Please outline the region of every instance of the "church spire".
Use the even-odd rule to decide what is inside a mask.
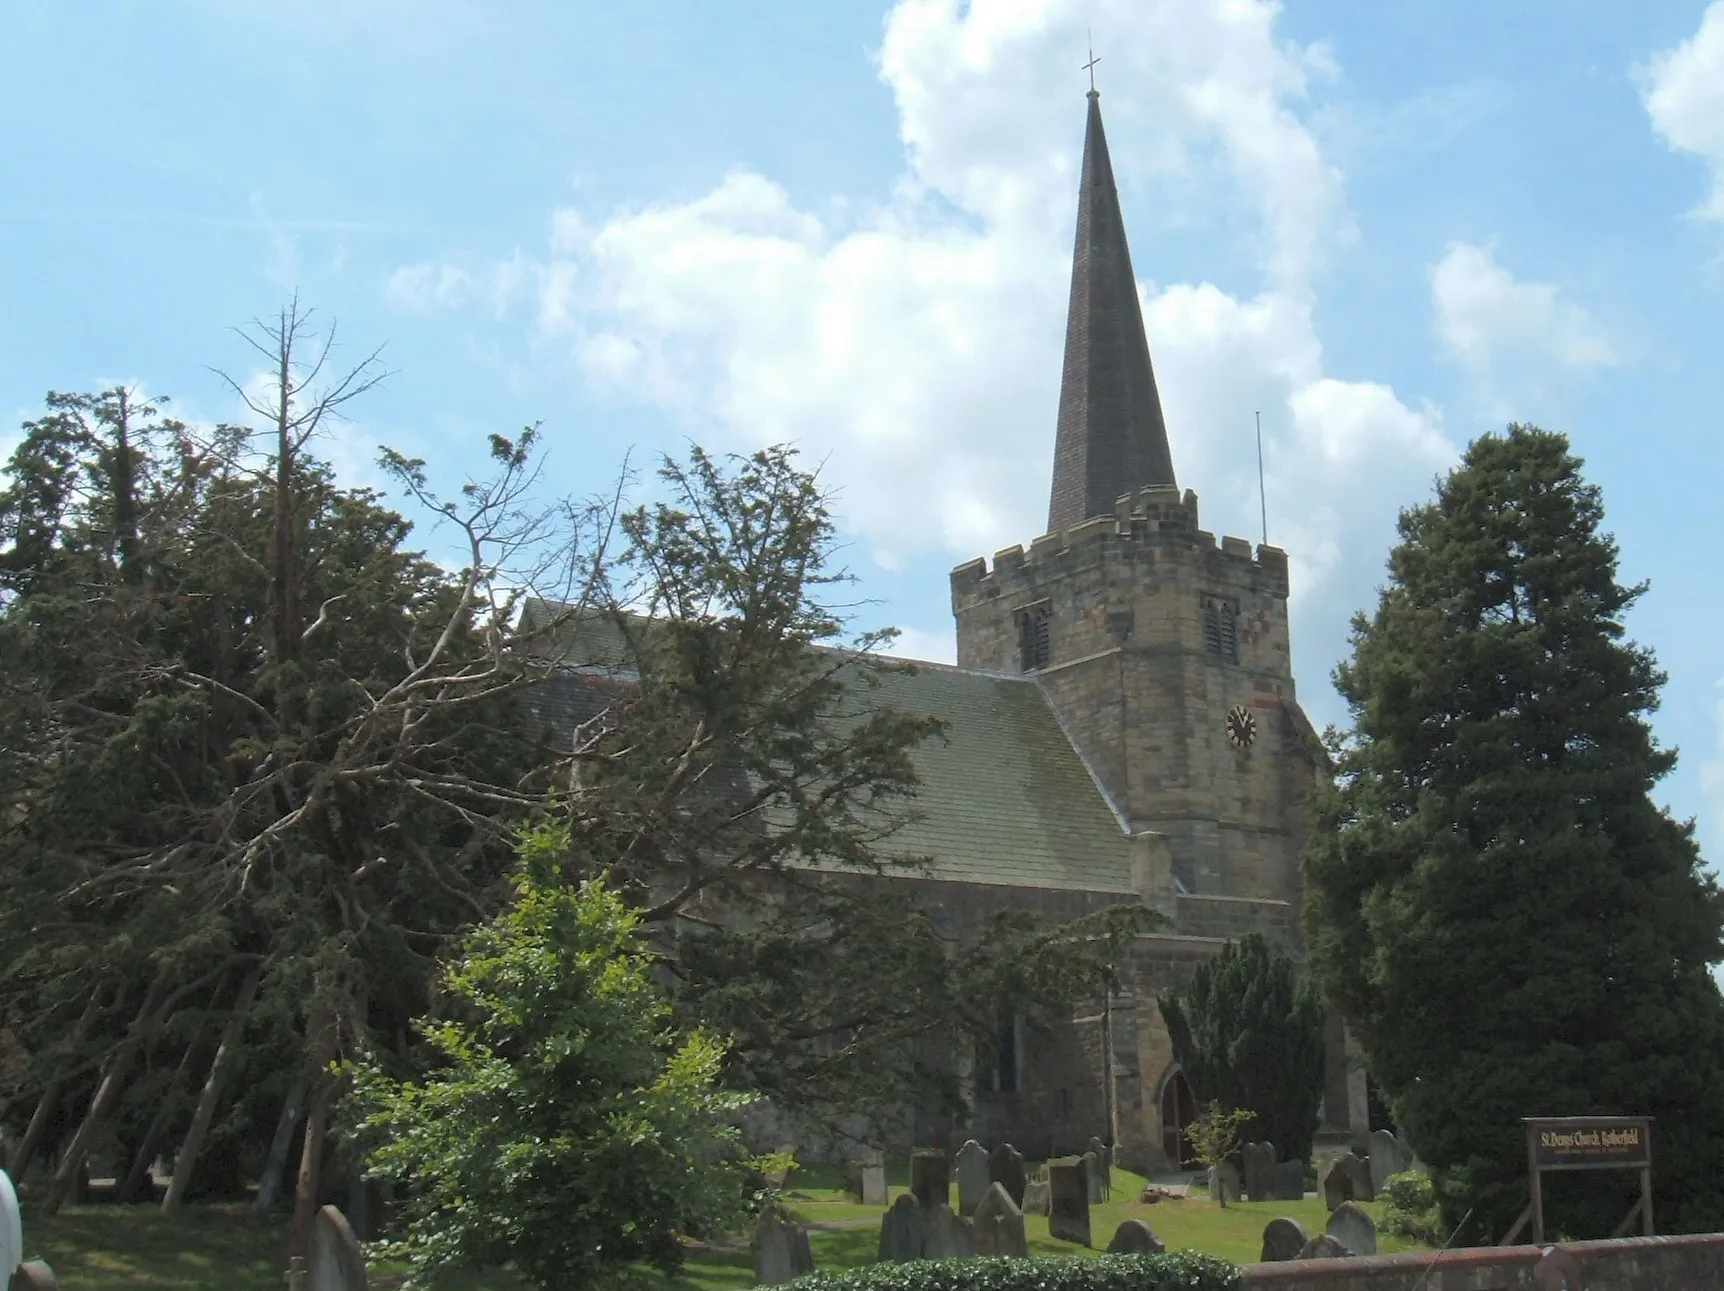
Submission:
[[[1049,518],[1050,532],[1113,512],[1118,496],[1152,485],[1176,485],[1163,416],[1153,372],[1096,90],[1090,89],[1082,169]]]

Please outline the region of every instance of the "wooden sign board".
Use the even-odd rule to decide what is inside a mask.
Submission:
[[[1651,1117],[1574,1117],[1570,1118],[1524,1118],[1531,1197],[1530,1205],[1502,1242],[1511,1242],[1530,1221],[1534,1244],[1544,1245],[1542,1175],[1551,1170],[1636,1169],[1640,1174],[1640,1196],[1613,1236],[1622,1236],[1638,1218],[1646,1235],[1654,1235],[1651,1180]]]

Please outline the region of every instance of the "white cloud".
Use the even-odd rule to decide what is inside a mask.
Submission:
[[[882,653],[890,656],[914,660],[948,663],[956,663],[956,645],[954,632],[950,627],[935,631],[902,626],[896,639]]]
[[[1724,0],[1712,0],[1694,36],[1652,59],[1640,72],[1643,102],[1657,133],[1672,150],[1693,153],[1707,162],[1712,173],[1713,189],[1701,213],[1724,220]]]
[[[1202,490],[1206,528],[1256,535],[1259,516],[1251,415],[1262,409],[1272,538],[1293,550],[1296,595],[1332,597],[1338,623],[1375,580],[1396,509],[1454,457],[1435,410],[1409,407],[1386,386],[1327,373],[1314,321],[1314,275],[1352,233],[1342,180],[1305,123],[1308,90],[1338,74],[1326,47],[1293,45],[1274,30],[1278,6],[1265,0],[974,0],[903,0],[889,16],[878,64],[898,106],[906,167],[892,192],[877,204],[833,203],[838,217],[801,208],[771,177],[738,171],[694,202],[650,204],[600,221],[573,209],[556,213],[548,256],[534,269],[541,335],[567,344],[590,383],[688,415],[716,448],[796,439],[841,491],[842,519],[884,566],[933,548],[959,560],[1030,538],[1044,527],[1084,108],[1075,73],[1090,23],[1106,47],[1101,79],[1111,152],[1131,223],[1205,224],[1244,209],[1254,221],[1258,285],[1239,295],[1204,281],[1140,287],[1180,481]],[[394,287],[400,297],[434,306],[445,278],[435,266],[416,266]],[[906,636],[902,647],[949,657],[950,647]],[[457,274],[450,295],[470,291]]]
[[[1585,309],[1561,300],[1555,285],[1520,281],[1495,262],[1492,248],[1457,242],[1450,244],[1443,259],[1430,270],[1438,336],[1445,349],[1473,369],[1488,370],[1502,360],[1558,364],[1571,370],[1611,364],[1616,356]]]

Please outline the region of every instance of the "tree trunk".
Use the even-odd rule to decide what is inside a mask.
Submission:
[[[82,1046],[100,1010],[100,989],[92,993],[74,1028],[71,1039],[72,1053],[57,1075],[49,1081],[38,1102],[31,1119],[8,1164],[7,1173],[14,1181],[21,1182],[28,1167],[38,1150],[57,1109],[67,1078],[67,1069],[77,1063],[77,1050]]]
[[[172,967],[164,967],[158,974],[125,1036],[111,1055],[90,1107],[71,1144],[61,1159],[44,1203],[44,1213],[51,1216],[56,1214],[80,1179],[81,1170],[95,1134],[117,1101],[137,1054],[157,1022],[171,982]]]
[[[302,1071],[296,1078],[285,1099],[271,1144],[249,1220],[253,1226],[267,1222],[279,1192],[295,1127],[306,1096],[307,1082],[306,1074]]]
[[[163,1202],[163,1213],[170,1216],[176,1213],[182,1202],[205,1137],[213,1119],[223,1081],[243,1038],[243,1029],[263,971],[261,962],[251,968],[240,986],[186,1137],[176,1157],[169,1188]]]
[[[180,1104],[180,1093],[184,1088],[198,1050],[204,1038],[204,1029],[200,1027],[191,1039],[156,1112],[137,1149],[130,1170],[114,1196],[118,1203],[129,1203],[135,1200],[143,1188],[159,1146]]]
[[[289,1254],[309,1260],[314,1218],[317,1210],[323,1151],[331,1107],[336,1093],[337,1079],[326,1072],[320,1072],[307,1119],[296,1187]]]

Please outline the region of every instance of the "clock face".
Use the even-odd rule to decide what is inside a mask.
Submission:
[[[1225,731],[1230,744],[1237,749],[1247,749],[1254,741],[1256,734],[1256,720],[1252,711],[1243,704],[1237,704],[1228,710],[1225,720]]]

